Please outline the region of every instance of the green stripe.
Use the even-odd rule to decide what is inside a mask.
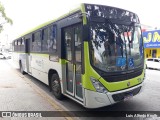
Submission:
[[[87,19],[86,14],[84,14],[83,17],[83,25],[86,25],[87,23]],[[86,12],[84,3],[82,4],[81,5],[81,9],[82,13],[84,13]]]
[[[65,65],[67,62],[67,60],[63,59],[59,59],[59,63]]]

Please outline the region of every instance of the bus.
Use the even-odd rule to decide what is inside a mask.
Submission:
[[[144,55],[143,42],[140,22],[137,14],[126,10],[114,7],[104,5],[81,3],[79,7],[56,19],[49,21],[34,28],[13,40],[13,59],[19,67],[22,74],[26,73],[36,78],[40,81],[47,85],[49,89],[57,99],[61,100],[65,97],[68,97],[87,108],[97,108],[110,105],[122,101],[129,99],[141,92],[145,78]]]

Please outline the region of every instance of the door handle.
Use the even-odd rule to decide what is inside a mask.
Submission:
[[[66,60],[66,63],[69,63],[67,62],[73,63],[73,60]]]

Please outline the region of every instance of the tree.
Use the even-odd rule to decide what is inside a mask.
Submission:
[[[1,1],[0,4],[0,34],[2,32],[4,25],[8,23],[12,25],[13,23],[12,19],[10,18],[6,15],[4,6],[1,4]]]

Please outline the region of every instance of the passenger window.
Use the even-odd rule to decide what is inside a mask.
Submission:
[[[19,39],[18,42],[17,51],[21,51],[21,39]]]
[[[18,40],[18,45],[21,45],[21,40],[22,39]]]
[[[21,46],[20,44],[21,48],[20,46],[20,51],[24,51],[23,52],[25,51],[24,38],[21,38]]]
[[[24,38],[21,39],[21,44],[24,45]]]
[[[32,51],[35,52],[40,52],[41,50],[41,42],[40,31],[39,31],[35,33],[34,33],[32,37]]]
[[[56,35],[57,31],[56,30],[56,26],[53,26],[53,25],[49,27],[49,37],[48,44],[48,48],[51,54],[52,53],[57,51],[57,40]]]
[[[77,63],[78,61],[80,64],[81,60],[81,43],[82,37],[81,39],[82,35],[81,36],[82,33],[81,28],[82,27],[78,26],[76,27],[74,33],[75,31],[74,35],[75,39],[74,37],[75,41],[75,55],[76,59],[75,57]]]
[[[14,51],[17,51],[17,48],[18,44],[17,39],[14,43]]]
[[[71,47],[72,49],[71,44],[72,42],[70,41],[74,41],[72,39],[72,33],[71,29],[67,29],[64,31],[65,39],[65,43],[66,49],[65,47],[66,51],[66,59],[70,61],[72,60],[72,53],[71,55],[72,51]]]
[[[47,43],[49,35],[48,28],[44,28],[42,31],[42,52],[48,52],[48,43]]]

